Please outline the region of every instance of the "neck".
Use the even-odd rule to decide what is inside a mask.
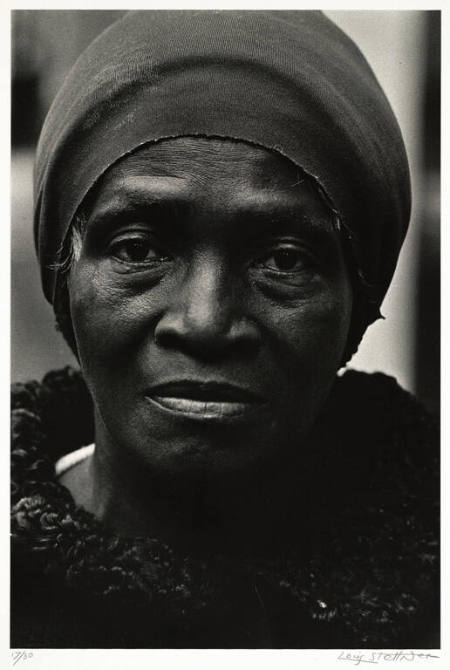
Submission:
[[[297,526],[299,517],[306,517],[301,512],[302,496],[299,492],[299,470],[291,465],[287,468],[271,467],[270,471],[214,477],[204,474],[184,476],[158,475],[140,468],[128,458],[112,459],[110,450],[103,448],[99,442],[93,456],[70,470],[61,478],[61,482],[71,491],[76,503],[88,510],[118,535],[130,537],[155,536],[184,551],[240,553],[247,554],[257,551],[271,552],[279,550],[281,538],[286,536],[292,520],[291,513],[295,512]]]

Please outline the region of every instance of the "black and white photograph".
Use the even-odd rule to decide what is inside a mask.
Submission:
[[[438,668],[441,648],[440,231],[441,11],[437,9],[152,9],[11,9],[11,471],[10,646],[22,666],[43,650],[336,650],[330,668],[395,661]]]

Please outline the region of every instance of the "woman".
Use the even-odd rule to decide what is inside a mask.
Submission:
[[[111,26],[80,57],[54,103],[42,131],[36,162],[35,236],[46,298],[53,304],[59,327],[79,359],[81,374],[68,369],[15,389],[13,400],[13,530],[12,645],[22,647],[438,647],[437,444],[435,423],[415,400],[385,376],[349,372],[338,378],[335,373],[350,359],[368,325],[378,317],[410,219],[409,171],[400,131],[384,95],[357,47],[320,12],[277,12],[134,12]]]

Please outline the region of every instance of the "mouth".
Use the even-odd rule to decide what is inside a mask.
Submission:
[[[167,411],[202,420],[223,420],[235,418],[245,415],[258,409],[267,402],[264,398],[246,389],[225,383],[221,383],[212,381],[202,382],[187,380],[182,380],[155,386],[145,392],[145,396],[150,402]]]

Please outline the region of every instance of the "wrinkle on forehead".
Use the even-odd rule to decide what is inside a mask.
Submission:
[[[187,179],[202,186],[208,184],[212,177],[219,177],[231,174],[240,178],[247,188],[256,180],[259,189],[266,187],[271,190],[275,183],[278,190],[289,190],[308,181],[303,172],[286,158],[273,151],[242,141],[227,139],[196,137],[180,137],[153,143],[140,148],[113,166],[107,174],[119,175],[124,173],[129,174],[148,174],[150,169],[151,174],[176,178]]]

